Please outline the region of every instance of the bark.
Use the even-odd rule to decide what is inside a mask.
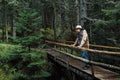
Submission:
[[[5,0],[2,1],[3,7],[2,11],[3,10],[2,23],[3,23],[2,26],[2,33],[3,31],[2,37],[3,41],[6,41],[6,15],[7,17],[6,12],[6,4]]]
[[[87,18],[87,13],[86,8],[87,10],[86,1],[84,0],[80,0],[80,23],[83,27],[84,26],[85,18],[86,16]]]
[[[66,39],[64,38],[65,26],[65,14],[63,12],[61,15],[61,26],[62,36],[62,40]]]
[[[77,24],[80,24],[80,11],[79,6],[79,2],[80,1],[76,0],[76,4],[77,12],[76,10],[77,16]]]
[[[62,36],[62,40],[66,39],[64,38],[65,36],[64,37],[65,28],[66,24],[64,23],[66,22],[65,19],[65,7],[64,9],[65,5],[65,1],[64,0],[60,3],[62,3],[61,6],[61,26]]]
[[[16,37],[16,27],[14,26],[15,20],[15,10],[16,10],[14,6],[13,9],[11,19],[11,23],[12,31],[12,35],[15,40]]]
[[[53,24],[54,36],[54,41],[56,41],[56,7],[54,2],[53,5]]]

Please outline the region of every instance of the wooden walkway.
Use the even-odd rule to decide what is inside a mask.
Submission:
[[[75,58],[74,59],[74,55],[70,57],[70,55],[68,58],[68,54],[65,54],[61,52],[57,51],[54,49],[47,49],[48,54],[48,58],[57,63],[61,65],[69,70],[70,70],[75,73],[79,75],[84,75],[82,76],[86,77],[87,80],[93,80],[91,69],[91,67],[87,70],[83,70],[82,68],[84,64],[84,63],[79,60]],[[93,66],[94,72],[94,80],[120,80],[120,74],[110,71],[98,66]],[[87,77],[88,76],[90,77]]]

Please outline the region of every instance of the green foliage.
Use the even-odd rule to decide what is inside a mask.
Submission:
[[[17,54],[14,52],[17,51],[19,52],[21,48],[20,46],[16,45],[4,44],[0,44],[0,69],[1,67],[0,72],[0,80],[13,80],[14,76],[12,73],[14,70],[14,69],[11,65],[11,63],[9,63],[10,61],[15,59],[16,57],[17,59]],[[12,64],[14,64],[13,62]]]
[[[13,80],[14,76],[9,72],[6,74],[1,68],[0,71],[0,80]]]
[[[4,44],[0,44],[0,63],[1,63],[0,65],[1,69],[2,69],[7,73],[12,69],[11,73],[9,74],[14,75],[14,80],[34,80],[39,79],[41,78],[50,76],[51,75],[47,72],[46,71],[46,62],[47,64],[46,57],[46,51],[45,51],[41,49],[39,51],[37,51],[32,48],[31,50],[31,46],[34,47],[39,46],[43,46],[41,42],[41,45],[38,44],[42,41],[42,40],[44,37],[43,33],[40,31],[39,26],[41,23],[41,18],[35,10],[36,9],[31,9],[27,4],[24,8],[23,6],[22,9],[19,9],[15,24],[15,26],[17,29],[17,37],[13,39],[15,43],[20,44],[19,46],[17,45]],[[20,6],[16,4],[17,0],[9,0],[9,5],[14,6]],[[25,49],[28,48],[29,50]]]
[[[94,32],[93,36],[95,36],[93,38],[97,40],[102,40],[97,42],[96,40],[95,43],[96,41],[98,45],[99,44],[110,45],[119,46],[120,41],[119,36],[120,36],[119,33],[120,27],[117,25],[120,25],[120,17],[119,19],[120,15],[120,1],[116,1],[114,5],[108,8],[104,9],[102,9],[104,20],[98,20],[95,24],[95,28],[91,28],[93,29],[93,34]]]
[[[44,31],[47,39],[53,40],[54,38],[54,30],[49,28],[48,28],[45,30]],[[61,31],[59,27],[56,32],[57,34],[57,38],[61,36]],[[43,31],[43,30],[42,29],[42,31]]]
[[[35,50],[31,51],[30,52],[24,49],[20,46],[16,45],[4,44],[0,44],[0,68],[5,72],[2,72],[2,74],[0,76],[4,78],[4,75],[7,75],[8,73],[8,77],[10,74],[10,78],[14,79],[13,78],[16,80],[28,80],[39,79],[41,78],[50,76],[50,73],[49,73],[44,70],[46,70],[46,66],[45,68],[47,62],[46,59],[46,51],[42,50],[42,49],[38,51]],[[7,74],[5,74],[6,72]],[[5,80],[7,80],[6,78]],[[8,79],[10,80],[12,79]]]
[[[18,64],[17,68],[18,70],[15,74],[16,78],[21,79],[25,79],[29,80],[30,78],[30,80],[34,79],[38,79],[43,77],[47,77],[51,75],[49,73],[45,71],[44,67],[46,63],[46,61],[44,57],[45,57],[46,52],[41,50],[37,52],[25,52],[25,51],[21,53],[20,58],[22,59],[18,62],[17,66]],[[46,73],[47,74],[42,74],[42,72]]]
[[[7,0],[8,4],[11,5],[15,6],[16,8],[19,4],[19,1],[17,0]]]
[[[120,21],[119,15],[120,17],[120,1],[116,1],[116,4],[112,7],[109,9],[103,9],[102,11],[104,12],[106,19],[105,20],[109,22],[110,25],[111,21],[113,23],[118,23],[119,19]]]
[[[46,38],[48,39],[52,39],[50,40],[54,39],[54,31],[52,29],[48,28],[44,31],[46,32]]]
[[[6,69],[4,70],[9,70],[9,61],[16,58],[16,53],[13,52],[18,51],[19,52],[21,48],[20,46],[16,45],[4,44],[0,44],[0,62],[3,64],[0,64],[1,67],[2,65],[2,68]]]
[[[15,39],[15,43],[16,42],[25,46],[28,47],[32,46],[32,44],[39,44],[36,42],[40,41],[40,38],[41,40],[44,36],[42,32],[39,32],[39,24],[41,24],[41,17],[39,17],[37,12],[33,9],[29,8],[24,8],[24,9],[20,11],[18,16],[17,19],[16,23],[17,31],[17,38]]]

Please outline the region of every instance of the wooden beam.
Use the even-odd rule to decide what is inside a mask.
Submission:
[[[94,79],[91,79],[90,75],[91,77],[91,74],[90,69],[86,70],[83,70],[82,67],[83,63],[81,62],[84,62],[80,60],[73,57],[71,57],[75,55],[71,55],[70,53],[62,52],[64,53],[60,52],[58,51],[60,50],[54,49],[47,49],[48,54],[51,58],[51,60],[55,60],[53,61],[57,62],[64,67],[66,67],[67,69],[66,58],[68,55],[70,59],[69,60],[69,70],[70,70],[76,73],[77,74],[84,76],[86,78],[89,74],[89,79],[92,80]],[[105,79],[112,80],[116,80],[120,78],[120,74],[116,73],[106,69],[96,66],[94,66],[95,75],[95,79],[93,80],[98,80],[96,79],[101,80],[107,80]],[[54,59],[55,56],[57,59]],[[87,75],[87,76],[84,75],[88,74]],[[57,56],[55,55],[58,54]],[[71,56],[69,56],[70,54]]]
[[[94,47],[105,48],[112,49],[116,49],[120,50],[120,47],[118,47],[106,46],[100,45],[90,44],[90,46]],[[71,41],[66,41],[64,42],[69,43],[73,44],[75,42]],[[59,42],[63,42],[64,41],[57,41]]]
[[[91,52],[98,53],[111,54],[116,55],[116,54],[120,55],[120,52],[113,52],[100,50],[97,50],[85,48],[81,48],[74,46],[73,46],[66,44],[60,43],[49,41],[44,41],[50,44],[61,46],[66,47],[77,49],[82,50],[86,50]]]
[[[86,63],[93,64],[99,66],[103,66],[108,68],[117,69],[115,70],[120,70],[120,67],[112,65],[99,62],[91,61],[77,56],[71,55],[73,54],[67,53],[56,49],[52,49],[54,50],[61,53],[73,58],[81,61]]]

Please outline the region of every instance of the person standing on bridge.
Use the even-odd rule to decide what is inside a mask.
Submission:
[[[87,31],[84,29],[83,29],[81,25],[77,25],[76,28],[77,36],[76,40],[73,45],[74,46],[76,46],[80,48],[82,47],[87,48],[89,48],[89,41]],[[89,60],[89,56],[87,51],[86,50],[82,50],[81,53],[82,57],[88,60]],[[86,63],[82,68],[84,69],[88,69],[90,66],[90,65]]]

